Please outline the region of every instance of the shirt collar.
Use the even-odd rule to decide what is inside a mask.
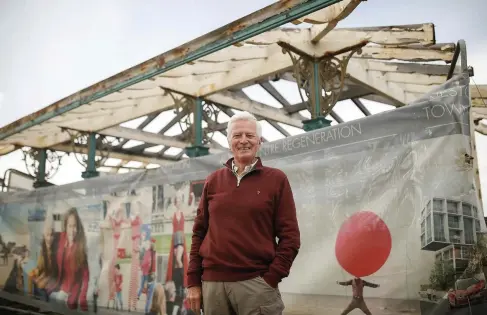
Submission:
[[[257,157],[252,164],[245,166],[244,171],[244,173],[249,172],[250,170],[254,168],[258,161]],[[236,173],[238,173],[238,167],[235,163],[233,159],[232,162],[232,170]]]

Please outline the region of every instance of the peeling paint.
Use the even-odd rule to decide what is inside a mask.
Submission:
[[[37,112],[24,117],[0,129],[0,140],[4,139],[31,127],[42,123],[56,116],[72,110],[93,101],[132,85],[148,79],[182,65],[188,62],[193,61],[234,44],[270,30],[338,2],[338,0],[283,0],[270,5],[265,8],[238,20],[233,25],[218,29],[168,52],[162,54],[95,84],[63,99]]]

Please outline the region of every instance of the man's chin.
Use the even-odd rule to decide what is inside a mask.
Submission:
[[[255,157],[256,156],[252,154],[252,152],[248,151],[250,152],[239,152],[239,153],[236,158],[237,158],[237,160],[243,163],[251,163],[252,161]]]

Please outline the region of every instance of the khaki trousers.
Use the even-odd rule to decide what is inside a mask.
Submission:
[[[248,280],[235,282],[214,282],[204,281],[202,286],[203,304],[203,309],[204,315],[281,315],[284,307],[279,290],[273,288],[266,283],[263,278],[259,277]]]

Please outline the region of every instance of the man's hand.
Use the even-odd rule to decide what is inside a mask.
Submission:
[[[191,310],[196,314],[198,315],[201,313],[202,303],[202,290],[200,286],[195,286],[187,289],[188,291],[187,297],[189,301]]]

